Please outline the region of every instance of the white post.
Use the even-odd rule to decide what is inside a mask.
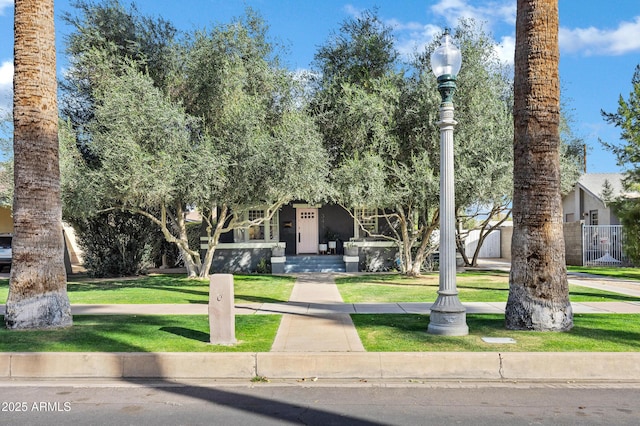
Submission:
[[[466,310],[459,300],[456,285],[456,256],[455,233],[455,203],[454,180],[454,157],[453,130],[457,123],[454,119],[454,107],[452,102],[443,101],[440,107],[440,120],[438,124],[440,128],[440,146],[441,150],[440,179],[440,238],[439,261],[439,286],[438,297],[431,309],[428,332],[432,334],[455,336],[468,335],[468,329],[466,322]]]
[[[232,345],[236,343],[235,330],[234,295],[234,280],[232,274],[211,274],[210,279],[209,302],[208,308],[210,331],[210,343],[222,345]]]

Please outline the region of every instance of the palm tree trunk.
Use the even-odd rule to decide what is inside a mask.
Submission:
[[[509,297],[506,309],[506,326],[510,329],[524,329],[544,331],[563,331],[571,329],[573,324],[572,308],[569,302],[565,260],[560,185],[559,146],[559,100],[560,96],[558,68],[559,57],[558,40],[558,0],[518,0],[517,7],[514,98],[514,181],[512,259]]]
[[[66,273],[64,263],[64,243],[63,239],[58,152],[58,122],[55,42],[53,0],[15,0],[14,85],[14,182],[15,186],[13,210],[14,223],[13,258],[5,319],[7,327],[11,329],[46,328],[64,327],[72,324],[70,305],[66,290]]]

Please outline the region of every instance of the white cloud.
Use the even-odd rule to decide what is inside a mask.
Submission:
[[[0,87],[7,85],[11,86],[13,81],[13,62],[9,61],[4,61],[0,66]]]
[[[10,61],[4,61],[0,66],[0,114],[10,110],[11,105],[12,101],[13,81],[13,63]]]
[[[0,15],[4,15],[5,9],[12,8],[13,8],[14,2],[14,0],[0,0]]]
[[[460,18],[471,18],[481,22],[488,22],[490,26],[498,22],[506,23],[511,25],[515,25],[516,9],[516,5],[515,1],[508,0],[483,2],[481,6],[473,6],[469,0],[441,0],[430,8],[436,16],[440,16],[446,19],[448,25],[454,27]]]
[[[503,36],[499,44],[496,48],[497,55],[501,62],[511,65],[513,65],[514,61],[515,49],[515,37],[511,36]]]
[[[409,24],[394,26],[394,29],[399,33],[398,36],[397,48],[401,55],[406,58],[410,57],[415,52],[424,51],[426,46],[431,43],[436,35],[442,31],[442,28],[435,25],[427,24],[410,23]]]
[[[352,5],[352,4],[348,4],[344,6],[344,9],[347,14],[355,17],[359,17],[365,9],[358,8]]]
[[[594,27],[573,29],[561,28],[559,33],[561,50],[570,53],[581,53],[585,55],[621,55],[634,52],[640,52],[640,16],[637,16],[633,21],[620,23],[618,27],[614,29],[599,29]]]

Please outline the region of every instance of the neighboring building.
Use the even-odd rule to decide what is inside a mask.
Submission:
[[[628,263],[623,251],[624,230],[619,219],[606,201],[620,198],[637,197],[637,193],[628,193],[624,191],[623,182],[624,175],[620,173],[591,173],[582,175],[572,191],[563,197],[563,206],[565,249],[565,257],[568,265],[599,265],[624,266]]]
[[[624,194],[624,189],[622,183],[624,175],[620,173],[588,173],[582,175],[572,190],[572,191],[563,197],[563,221],[567,223],[579,221],[584,221],[584,225],[619,225],[620,221],[606,202],[606,182],[608,182],[611,190],[610,198],[614,199]]]
[[[82,250],[78,247],[75,236],[75,232],[73,228],[65,223],[63,223],[63,228],[65,240],[65,264],[67,268],[67,273],[72,273],[72,265],[75,266],[81,265],[83,261],[82,256],[83,255]],[[12,212],[10,207],[4,207],[0,206],[0,236],[12,236],[14,230]]]

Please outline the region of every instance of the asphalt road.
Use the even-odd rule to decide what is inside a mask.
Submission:
[[[17,382],[0,382],[0,425],[269,425],[292,424],[325,425],[447,425],[452,424],[475,425],[640,425],[640,384],[503,384],[387,382],[379,383],[348,382],[330,383],[309,381],[303,382],[259,383],[180,384],[167,382],[145,383],[110,382],[103,383]]]

